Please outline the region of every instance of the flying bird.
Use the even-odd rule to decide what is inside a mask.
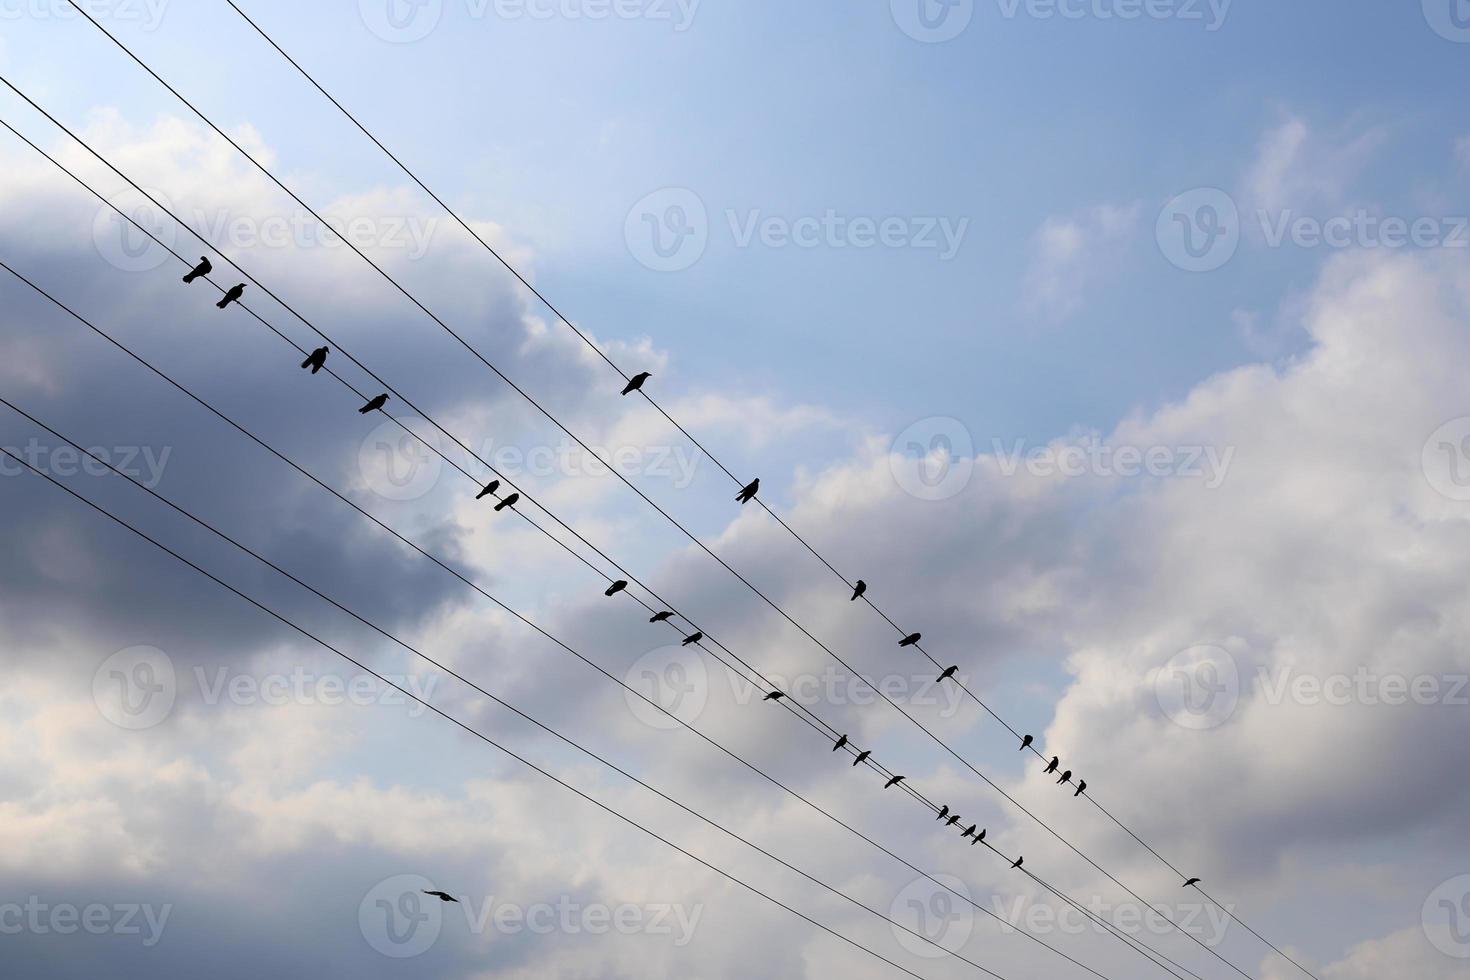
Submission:
[[[613,596],[627,588],[629,583],[625,580],[617,580],[610,585],[605,591],[605,595],[609,597]]]
[[[1070,781],[1073,774],[1071,770],[1067,770],[1062,773],[1061,777],[1058,781],[1058,785],[1064,784]]]
[[[837,741],[832,751],[836,752],[840,750],[848,744],[848,737],[843,733]]]
[[[186,284],[192,283],[196,279],[209,274],[213,268],[211,263],[207,257],[201,257],[200,263],[191,270],[182,280]]]
[[[786,696],[782,691],[772,691],[771,693],[767,694],[763,700],[768,701],[778,701]]]
[[[1023,751],[1028,748],[1033,744],[1034,740],[1033,736],[1027,734],[1023,739],[1020,751]]]
[[[886,789],[891,788],[896,785],[905,780],[906,777],[900,775],[896,775],[889,779],[884,788]]]
[[[1053,758],[1047,767],[1044,771],[1044,774],[1050,774],[1056,772],[1060,764],[1059,757],[1053,757]]]
[[[500,480],[493,480],[482,489],[477,495],[475,499],[480,500],[487,496],[495,494],[498,490],[500,486]]]
[[[243,284],[238,284],[228,290],[220,301],[216,304],[219,309],[225,309],[230,303],[238,301],[243,295],[246,286]]]
[[[644,384],[652,375],[648,372],[641,372],[630,379],[622,392],[624,396],[641,389]]]
[[[941,682],[947,679],[955,677],[958,670],[958,665],[947,668],[938,678],[936,682]]]
[[[1085,780],[1081,780],[1078,785],[1075,793],[1074,794],[1074,798],[1079,797],[1087,790],[1087,784]]]
[[[423,890],[423,894],[440,899],[442,902],[459,904],[458,900],[445,892],[439,891]]]
[[[736,499],[742,504],[747,503],[757,495],[760,485],[759,477],[741,490]]]
[[[697,631],[696,632],[687,637],[682,641],[681,645],[686,647],[692,645],[700,643],[704,638],[704,633]]]
[[[668,611],[662,611],[655,614],[649,621],[651,623],[656,623],[669,620],[674,614]]]
[[[854,761],[853,766],[855,767],[864,762],[871,756],[871,750],[864,750],[858,754]]]
[[[369,401],[366,405],[359,409],[359,414],[366,414],[383,408],[389,400],[388,394],[380,394]]]
[[[1021,868],[1024,862],[1024,857],[1018,857],[1017,861],[1010,867],[1014,870]]]
[[[1203,879],[1196,877],[1188,880],[1183,887],[1188,888],[1196,886],[1200,884]]]
[[[922,637],[921,633],[916,632],[905,637],[899,644],[900,647],[907,647],[916,645],[920,641]]]
[[[512,493],[498,502],[494,509],[497,513],[513,506],[519,501],[520,497],[519,493]]]
[[[302,369],[310,368],[313,375],[319,372],[325,364],[329,351],[329,347],[323,346],[312,351],[309,357],[300,364]]]
[[[867,589],[867,583],[863,580],[859,579],[856,583],[850,601],[855,601],[863,595]]]

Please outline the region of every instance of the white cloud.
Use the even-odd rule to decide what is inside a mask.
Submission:
[[[1070,216],[1048,218],[1034,235],[1031,245],[1031,261],[1023,284],[1024,308],[1053,322],[1071,318],[1083,309],[1088,292],[1116,265],[1115,247],[1136,229],[1140,208],[1137,203],[1125,205],[1099,205]]]

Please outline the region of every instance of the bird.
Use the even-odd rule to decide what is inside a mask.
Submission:
[[[742,504],[747,503],[757,495],[760,485],[759,477],[741,490],[736,499]]]
[[[905,637],[899,644],[900,648],[914,646],[922,639],[922,634],[916,632]]]
[[[978,829],[978,825],[971,825],[971,826],[963,832],[962,837],[969,837],[974,835]]]
[[[958,665],[947,668],[938,678],[936,682],[941,682],[947,679],[955,677],[958,670]]]
[[[610,585],[605,591],[605,595],[609,597],[613,596],[627,588],[629,583],[625,580],[617,580]]]
[[[1085,780],[1081,780],[1078,785],[1075,793],[1074,794],[1074,798],[1079,797],[1087,790],[1087,784]]]
[[[674,614],[668,611],[662,611],[655,614],[649,621],[651,623],[663,622],[669,620]]]
[[[625,396],[635,391],[641,390],[643,384],[653,375],[648,372],[641,372],[630,379],[621,394]]]
[[[843,733],[837,741],[832,751],[836,752],[840,750],[848,744],[848,737]]]
[[[971,841],[971,847],[984,841],[987,834],[987,830],[981,830],[979,834]]]
[[[783,692],[777,690],[767,694],[763,700],[768,701],[778,701],[786,696]]]
[[[955,826],[961,818],[959,814],[952,814],[946,824],[946,826]]]
[[[360,414],[368,414],[373,411],[382,409],[389,400],[388,394],[379,394],[358,410]]]
[[[301,363],[301,369],[310,368],[313,375],[317,373],[325,364],[329,351],[329,347],[323,346],[312,351],[309,357]]]
[[[1033,736],[1027,735],[1023,738],[1020,750],[1021,752],[1028,748],[1033,744],[1034,740]]]
[[[855,601],[863,595],[867,589],[867,583],[859,578],[856,582],[850,601]]]
[[[1056,772],[1060,764],[1059,757],[1053,757],[1053,758],[1047,767],[1044,771],[1044,774],[1050,774]]]
[[[1024,857],[1018,857],[1017,861],[1010,867],[1014,870],[1020,869],[1024,862]]]
[[[889,779],[884,788],[891,788],[896,785],[905,780],[906,777],[900,775],[896,775]]]
[[[202,256],[199,264],[192,269],[182,280],[186,284],[192,283],[196,279],[209,274],[212,270],[212,265],[208,258]]]
[[[1064,784],[1070,781],[1073,774],[1071,770],[1065,770],[1058,781],[1058,785]]]
[[[423,894],[440,899],[442,902],[459,904],[458,900],[445,892],[439,891],[423,890]]]
[[[864,762],[871,756],[871,750],[864,750],[858,754],[855,759],[853,765],[855,767]]]
[[[216,304],[219,309],[225,309],[230,303],[238,301],[243,295],[246,286],[243,284],[238,284],[228,290],[220,301]]]
[[[1196,877],[1195,878],[1191,878],[1184,884],[1183,888],[1188,888],[1196,886],[1200,884],[1203,879]]]
[[[945,804],[938,815],[937,820],[942,821],[950,814],[950,808]]]
[[[480,500],[487,496],[495,494],[498,490],[500,486],[500,480],[493,480],[482,489],[477,495],[475,499]]]
[[[519,493],[512,493],[503,499],[495,506],[494,510],[498,512],[514,506],[519,501],[520,497]]]
[[[682,641],[681,645],[686,647],[692,645],[700,643],[704,638],[704,634],[697,630],[696,632],[687,637]]]

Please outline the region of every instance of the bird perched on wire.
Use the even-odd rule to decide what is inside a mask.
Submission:
[[[956,665],[948,668],[938,677],[936,683],[955,677],[959,667]]]
[[[242,297],[246,287],[244,284],[238,284],[228,290],[220,301],[216,304],[218,308],[223,310],[232,303],[238,301]]]
[[[871,755],[871,750],[863,750],[856,756],[852,765],[855,767],[866,761]]]
[[[483,488],[477,495],[475,499],[479,500],[496,493],[500,486],[500,480],[493,480]]]
[[[655,614],[649,621],[651,623],[663,622],[671,619],[674,614],[668,611],[662,611]]]
[[[747,503],[757,495],[760,487],[760,480],[757,478],[741,490],[736,499],[743,505]]]
[[[611,597],[627,588],[629,583],[625,580],[617,580],[610,585],[605,591],[605,596]]]
[[[768,701],[778,701],[785,697],[785,693],[778,690],[767,694],[763,700]]]
[[[1033,735],[1025,735],[1021,743],[1020,751],[1024,751],[1032,745],[1034,741]]]
[[[1079,797],[1087,790],[1087,784],[1085,780],[1081,780],[1078,785],[1074,794],[1074,798]]]
[[[1044,771],[1044,774],[1050,774],[1056,772],[1060,765],[1059,757],[1053,757],[1053,758]]]
[[[886,789],[895,786],[904,781],[907,777],[900,775],[896,775],[889,779],[884,788]]]
[[[839,737],[832,750],[833,752],[837,752],[847,745],[849,741],[847,736],[844,734]]]
[[[512,493],[498,502],[494,509],[496,513],[512,507],[519,501],[520,497],[519,493]]]
[[[982,842],[986,839],[988,830],[982,829],[974,838],[971,842],[971,847]]]
[[[854,601],[863,596],[867,589],[867,583],[860,579],[856,581],[850,601]]]
[[[382,409],[386,405],[390,397],[386,394],[380,394],[369,401],[366,405],[359,409],[359,414],[368,414],[374,411]]]
[[[310,368],[313,375],[319,372],[325,364],[329,351],[329,347],[323,346],[312,351],[306,360],[300,365],[302,369]]]
[[[977,824],[971,826],[962,833],[962,838],[967,838],[973,836],[979,828]]]
[[[444,892],[440,891],[423,890],[423,894],[440,899],[442,902],[459,904],[458,900],[452,896]]]
[[[182,280],[186,285],[201,277],[209,275],[213,270],[212,265],[208,258],[202,256],[199,264],[192,269],[189,273],[184,276]]]
[[[698,631],[683,639],[681,646],[688,646],[700,643],[704,638],[704,633]]]
[[[945,823],[946,826],[952,827],[958,824],[958,823],[961,818],[959,814],[952,814]]]
[[[1058,785],[1062,785],[1071,781],[1073,774],[1071,770],[1065,770],[1062,774],[1058,781]]]
[[[653,376],[648,372],[641,372],[630,379],[621,394],[625,396],[641,389],[646,381]]]
[[[1183,888],[1188,888],[1196,886],[1202,882],[1202,878],[1194,877],[1196,878],[1191,878],[1184,884]]]
[[[938,815],[937,820],[942,822],[950,813],[950,809],[947,805],[943,805]]]
[[[900,641],[899,645],[901,648],[906,647],[914,646],[918,644],[922,638],[922,634],[917,632],[907,636]]]
[[[1012,870],[1019,869],[1021,868],[1024,862],[1024,856],[1018,857],[1017,861],[1011,866]]]

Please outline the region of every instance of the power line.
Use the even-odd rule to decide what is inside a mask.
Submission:
[[[230,7],[423,191],[525,287],[561,322],[625,381],[630,379],[630,375],[584,332],[580,329],[432,189],[276,41],[232,0],[225,0]],[[747,481],[733,472],[681,423],[660,405],[643,386],[636,390],[653,408],[738,486],[744,486]],[[756,496],[756,503],[848,588],[855,588],[855,581],[840,571],[804,537],[763,500]],[[1089,794],[1088,801],[1184,881],[1190,877],[1123,823]],[[966,695],[1019,740],[1023,735],[958,678],[954,681]],[[1314,975],[1273,943],[1211,899],[1213,903],[1279,955],[1315,980]],[[862,599],[903,637],[910,634],[877,605],[865,590]],[[914,647],[937,667],[944,670],[944,665],[917,643]],[[1047,756],[1033,745],[1027,745],[1037,757],[1044,760]]]

